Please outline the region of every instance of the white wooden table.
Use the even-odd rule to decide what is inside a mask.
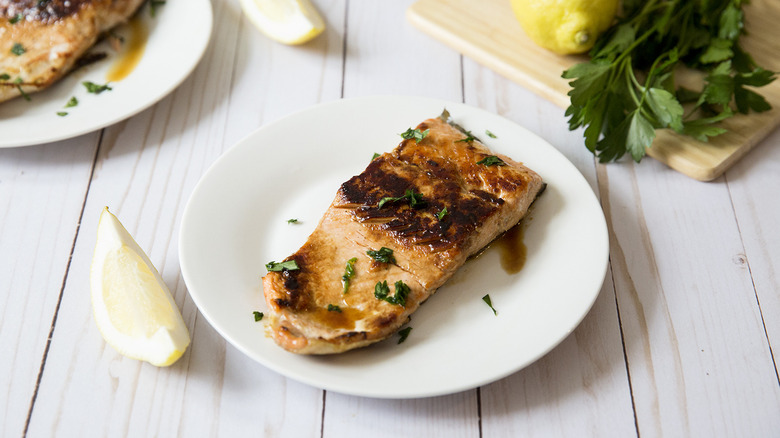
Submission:
[[[40,437],[137,436],[433,437],[614,436],[780,437],[780,383],[777,372],[780,321],[780,130],[773,133],[721,178],[709,183],[696,182],[651,160],[598,165],[583,146],[581,132],[568,132],[564,111],[418,32],[403,17],[411,1],[315,0],[329,25],[325,34],[309,44],[292,48],[271,42],[248,24],[235,0],[214,0],[215,26],[210,47],[196,71],[175,92],[137,116],[97,132],[52,144],[0,150],[0,435]],[[578,167],[601,200],[610,231],[610,268],[596,304],[576,331],[538,362],[496,383],[449,396],[407,400],[366,399],[325,391],[287,379],[248,358],[221,338],[196,309],[180,276],[177,247],[182,210],[197,181],[221,153],[258,127],[319,102],[376,94],[420,95],[464,102],[507,117],[552,143]],[[174,294],[193,337],[191,348],[174,366],[160,369],[119,355],[104,343],[92,319],[88,275],[98,216],[104,204],[111,207],[155,263]]]

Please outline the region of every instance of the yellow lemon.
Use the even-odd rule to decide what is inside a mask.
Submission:
[[[527,35],[540,46],[560,54],[574,54],[586,52],[593,46],[598,36],[612,24],[619,5],[619,0],[511,0],[511,4],[516,16]]]
[[[242,8],[248,19],[262,32],[276,41],[286,44],[302,44],[318,36],[325,28],[325,23],[319,13],[309,0],[239,0]]]
[[[98,224],[97,237],[90,273],[92,307],[96,323],[106,342],[123,355],[159,366],[170,366],[183,354],[190,342],[189,333],[181,315],[167,287],[147,256],[115,216],[105,207],[102,212]]]

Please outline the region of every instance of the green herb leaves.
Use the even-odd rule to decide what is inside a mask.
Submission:
[[[335,312],[342,313],[342,311],[340,307],[338,305],[328,304],[327,307],[327,311],[331,312]]]
[[[26,51],[26,50],[21,43],[17,42],[13,44],[11,50],[10,48],[10,53],[11,53],[17,56],[20,56],[27,52]]]
[[[345,271],[342,277],[343,288],[342,293],[345,294],[347,293],[349,288],[351,279],[355,274],[354,265],[357,261],[357,258],[353,257],[346,262]]]
[[[270,272],[276,272],[286,270],[291,271],[300,269],[295,260],[288,260],[290,261],[280,262],[271,261],[265,265],[266,269]]]
[[[505,166],[506,164],[505,162],[496,156],[488,156],[481,160],[476,163],[477,164],[481,164],[489,167],[490,166]]]
[[[83,84],[88,92],[95,94],[100,94],[105,91],[111,91],[112,89],[109,84],[99,85],[89,81],[85,81],[81,83]]]
[[[263,312],[255,311],[253,311],[254,321],[257,322],[262,320],[264,316]]]
[[[390,290],[386,280],[385,281],[376,283],[374,294],[375,298],[386,301],[388,303],[405,307],[407,297],[411,290],[404,282],[400,280],[395,282],[395,294],[392,296],[389,295]]]
[[[22,20],[23,16],[21,13],[18,13],[7,21],[9,21],[9,24],[15,24],[21,20]]]
[[[486,295],[482,297],[482,299],[490,308],[493,311],[494,315],[497,315],[497,312],[495,308],[493,307],[491,298],[490,298],[489,294],[486,294]]]
[[[403,329],[402,329],[397,332],[399,336],[399,340],[398,340],[397,344],[401,344],[402,343],[406,340],[412,329],[412,327],[407,327]]]
[[[407,139],[413,139],[417,142],[421,141],[429,134],[430,130],[421,131],[417,129],[408,128],[404,133],[399,134],[402,138]]]
[[[466,138],[454,141],[457,143],[458,142],[471,142],[475,140],[476,139],[470,131],[466,131],[465,133],[467,136]]]
[[[369,250],[366,252],[368,256],[377,261],[382,263],[395,264],[396,260],[393,254],[393,250],[387,247],[383,247],[377,251],[373,250]]]
[[[404,195],[397,197],[385,197],[380,200],[376,208],[382,208],[386,203],[391,202],[396,202],[404,200],[409,200],[409,205],[413,208],[423,207],[426,203],[423,199],[422,195],[416,192],[412,189],[407,189]]]
[[[290,218],[292,219],[288,219],[287,222],[289,224],[298,224],[299,222],[300,221],[296,218]]]
[[[448,214],[448,211],[446,207],[444,207],[440,212],[436,214],[437,219],[440,221]]]
[[[563,73],[563,78],[570,79],[570,105],[566,112],[571,130],[584,127],[585,146],[603,162],[613,161],[628,153],[639,163],[655,138],[657,129],[667,128],[702,141],[725,132],[724,128],[714,125],[736,113],[761,112],[771,109],[769,103],[760,95],[748,87],[762,87],[775,80],[775,73],[759,67],[739,44],[739,38],[744,32],[744,17],[741,0],[649,0],[645,2],[626,2],[620,21],[601,37],[591,52],[591,61],[574,66]],[[675,72],[680,63],[705,73],[703,87],[696,92],[676,86]]]

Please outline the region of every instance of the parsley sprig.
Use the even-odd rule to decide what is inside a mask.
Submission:
[[[395,282],[395,294],[392,296],[389,295],[390,290],[386,280],[379,282],[375,285],[375,290],[374,294],[377,299],[383,300],[391,304],[398,305],[405,308],[406,300],[411,290],[404,282],[400,280]]]
[[[404,133],[399,134],[402,138],[407,139],[413,139],[417,142],[423,141],[422,140],[429,135],[430,130],[428,129],[424,131],[417,129],[408,128]]]
[[[409,205],[413,208],[423,207],[426,203],[420,193],[416,193],[413,189],[407,189],[404,195],[397,197],[384,197],[378,202],[377,208],[382,208],[386,203],[391,202],[396,202],[404,200],[409,200]]]
[[[617,23],[599,39],[590,53],[591,61],[573,66],[562,74],[565,79],[572,79],[569,93],[571,104],[566,112],[571,130],[584,127],[585,146],[603,162],[614,161],[628,152],[637,163],[643,158],[655,138],[657,129],[667,128],[703,141],[727,131],[717,123],[735,114],[731,101],[740,113],[768,111],[771,106],[762,96],[747,87],[765,86],[775,79],[775,73],[759,67],[738,43],[745,27],[742,6],[748,0],[624,0],[623,6],[624,13]],[[688,90],[675,84],[675,70],[681,64],[702,71],[704,75],[704,83],[700,90]]]

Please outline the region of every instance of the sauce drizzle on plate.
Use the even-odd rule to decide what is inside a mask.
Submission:
[[[137,66],[144,54],[149,32],[140,15],[136,14],[126,25],[129,30],[121,52],[106,75],[107,82],[115,82],[120,81],[128,76]]]

